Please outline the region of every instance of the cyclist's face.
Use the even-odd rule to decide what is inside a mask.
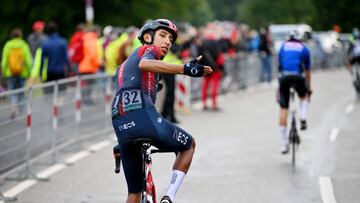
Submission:
[[[164,29],[160,29],[156,31],[154,37],[154,45],[159,46],[161,49],[161,54],[163,58],[166,54],[167,54],[170,49],[171,46],[173,42],[173,37],[171,33]]]

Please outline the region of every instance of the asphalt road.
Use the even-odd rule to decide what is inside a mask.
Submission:
[[[360,104],[355,102],[355,95],[348,73],[343,69],[326,70],[313,73],[313,94],[309,108],[308,130],[300,133],[302,140],[298,153],[296,166],[292,167],[290,155],[281,155],[278,131],[278,107],[275,100],[276,86],[266,88],[262,86],[253,87],[243,91],[228,94],[222,97],[220,104],[222,110],[218,112],[195,110],[190,115],[179,115],[180,125],[195,137],[197,144],[196,152],[189,172],[176,198],[177,203],[221,202],[272,203],[318,203],[322,202],[355,203],[360,202],[360,124]],[[106,203],[125,202],[127,191],[123,173],[117,175],[113,173],[113,161],[111,153],[113,141],[108,145],[96,152],[52,175],[50,181],[37,183],[19,194],[17,203]],[[159,196],[165,193],[174,157],[172,154],[155,154],[153,158],[153,173]],[[2,187],[2,192],[11,189]]]

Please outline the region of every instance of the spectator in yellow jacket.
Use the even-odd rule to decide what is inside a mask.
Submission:
[[[24,34],[20,28],[14,28],[11,32],[11,40],[7,41],[3,49],[1,67],[2,65],[2,77],[6,79],[8,89],[11,90],[24,87],[25,81],[30,75],[30,71],[32,64],[32,58],[29,46],[22,38]],[[11,96],[11,113],[10,117],[13,118],[19,113],[23,111],[24,107],[24,93],[16,93]]]

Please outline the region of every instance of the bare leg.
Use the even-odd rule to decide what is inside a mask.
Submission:
[[[135,193],[137,194],[133,193],[129,193],[128,196],[126,203],[139,203],[140,201],[141,193]]]
[[[191,164],[193,155],[195,150],[195,139],[193,139],[191,146],[189,149],[179,153],[174,163],[172,173],[170,180],[170,182],[167,193],[167,198],[169,198],[173,201],[175,196],[181,185],[189,168]]]
[[[281,108],[280,111],[279,125],[281,126],[285,126],[287,125],[287,121],[288,109],[284,108]]]
[[[175,161],[173,166],[173,170],[177,170],[181,171],[185,173],[187,173],[188,170],[191,164],[193,155],[195,151],[195,145],[196,147],[195,140],[194,138],[191,146],[189,149],[179,153]]]

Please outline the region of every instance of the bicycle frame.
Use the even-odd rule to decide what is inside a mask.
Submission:
[[[143,182],[145,190],[141,193],[141,203],[156,203],[156,191],[154,182],[152,176],[151,169],[152,165],[151,152],[149,149],[151,145],[148,141],[144,141],[146,142],[143,142],[141,147],[143,162],[143,178],[144,182]]]
[[[156,203],[156,192],[155,185],[152,174],[151,170],[152,166],[152,163],[151,154],[158,153],[163,153],[174,152],[172,151],[163,150],[157,149],[149,149],[151,146],[151,139],[141,138],[134,140],[134,144],[139,144],[141,149],[142,158],[143,162],[142,161],[143,181],[143,186],[144,190],[141,192],[140,203]],[[114,156],[115,160],[115,173],[119,173],[120,171],[120,151],[118,146],[116,145],[113,149]]]
[[[158,153],[168,153],[173,151],[162,150],[160,149],[149,149],[151,146],[151,140],[145,139],[139,139],[142,144],[141,145],[141,149],[143,161],[143,178],[144,182],[143,182],[145,190],[141,193],[141,203],[156,203],[156,193],[155,184],[153,180],[152,173],[151,174],[152,163],[151,154]]]

